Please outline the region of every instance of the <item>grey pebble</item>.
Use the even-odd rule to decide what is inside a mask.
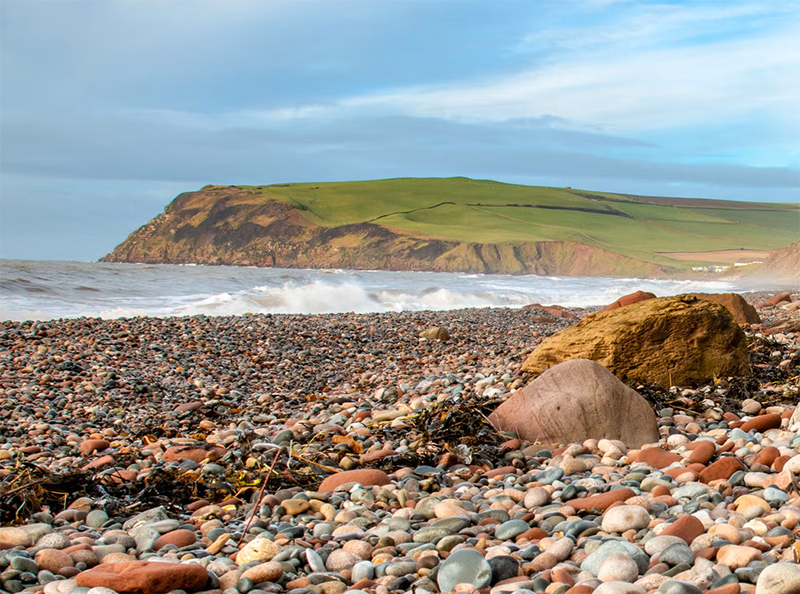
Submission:
[[[437,582],[441,592],[450,592],[458,583],[468,583],[478,588],[484,588],[490,584],[492,575],[491,567],[482,554],[475,550],[469,549],[462,549],[454,552],[438,566]]]
[[[702,589],[694,584],[688,582],[676,580],[668,580],[660,585],[657,591],[660,594],[702,594]]]
[[[496,527],[495,532],[495,538],[502,540],[510,540],[531,528],[527,523],[521,520],[510,520]]]

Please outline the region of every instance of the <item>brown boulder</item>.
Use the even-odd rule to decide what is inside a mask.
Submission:
[[[561,443],[581,442],[591,438],[617,439],[632,447],[658,441],[659,437],[656,419],[651,407],[637,392],[626,386],[600,364],[586,359],[574,359],[560,364],[547,371],[498,407],[488,418],[500,431],[514,431],[519,438],[530,442]]]
[[[442,327],[432,327],[424,330],[420,333],[420,337],[429,340],[445,341],[449,340],[450,336],[449,332],[446,328]]]
[[[692,296],[705,300],[720,304],[728,310],[739,324],[757,324],[761,323],[761,319],[755,308],[751,305],[747,303],[741,295],[734,293],[709,294],[705,293],[694,293]]]
[[[621,297],[614,302],[605,307],[600,311],[609,311],[647,300],[656,298],[656,295],[650,292],[637,291],[635,292]]]
[[[650,299],[611,311],[593,314],[541,342],[523,364],[522,371],[539,373],[566,360],[585,358],[599,362],[624,382],[639,381],[657,384],[662,386],[685,385],[718,377],[741,376],[750,374],[746,336],[729,312],[721,305],[687,295]]]
[[[780,304],[785,302],[789,304],[792,300],[791,292],[783,292],[771,298],[762,304],[765,306],[776,306]]]
[[[208,573],[204,567],[194,564],[144,561],[131,561],[127,562],[100,565],[80,573],[75,578],[79,587],[107,587],[119,592],[133,592],[145,594],[158,594],[180,589],[188,591],[196,591],[204,588],[208,579]]]

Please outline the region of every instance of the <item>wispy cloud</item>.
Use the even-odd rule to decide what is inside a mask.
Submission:
[[[543,63],[513,74],[438,86],[402,88],[346,98],[334,105],[305,107],[282,113],[291,117],[331,117],[353,109],[380,108],[409,115],[465,121],[496,121],[553,116],[578,127],[630,133],[699,124],[712,124],[767,112],[789,126],[788,133],[800,133],[800,86],[797,82],[800,60],[796,21],[787,23],[779,30],[744,39],[717,38],[684,40],[678,46],[666,43],[693,18],[710,23],[739,18],[760,12],[756,6],[747,5],[720,15],[712,10],[673,11],[666,15],[653,15],[654,10],[612,27],[592,40],[579,43],[581,51],[551,52]],[[545,37],[582,38],[582,30],[548,32]],[[691,38],[685,31],[679,37]]]

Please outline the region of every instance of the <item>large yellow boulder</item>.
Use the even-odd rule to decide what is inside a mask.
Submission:
[[[721,305],[689,295],[648,300],[610,311],[589,315],[578,323],[548,338],[538,345],[524,363],[522,370],[539,374],[563,361],[581,358],[596,360],[624,382],[639,381],[665,386],[688,385],[721,377],[749,375],[748,349],[745,334],[728,310]]]

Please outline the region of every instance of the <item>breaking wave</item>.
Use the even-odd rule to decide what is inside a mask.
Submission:
[[[361,313],[493,307],[515,308],[535,303],[580,307],[604,305],[636,290],[650,291],[660,296],[692,292],[726,292],[740,290],[734,282],[717,280],[663,280],[624,278],[513,276],[407,272],[267,269],[226,267],[151,265],[147,266],[98,263],[12,261],[0,260],[0,270],[8,280],[0,286],[0,320],[44,320],[65,317],[92,317],[111,318],[145,316],[232,315],[253,314],[294,314]]]

